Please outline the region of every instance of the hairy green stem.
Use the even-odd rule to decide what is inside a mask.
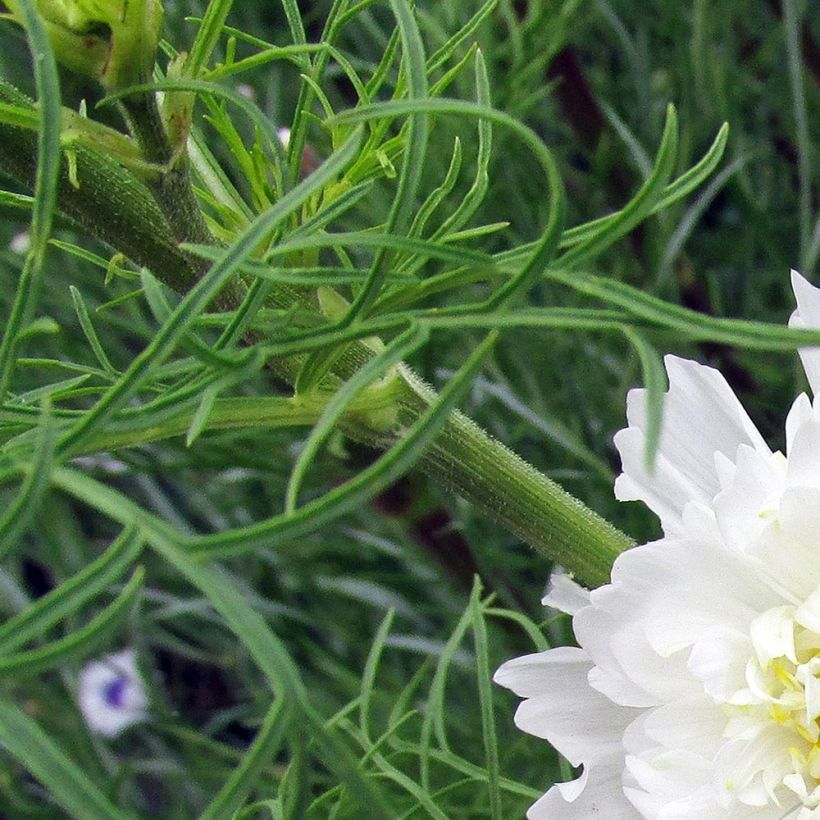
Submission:
[[[178,237],[149,188],[129,170],[93,147],[75,140],[66,148],[58,185],[59,210],[91,235],[120,252],[137,264],[149,268],[170,287],[178,292],[185,292],[193,286],[210,263],[180,249]],[[0,122],[0,170],[33,191],[37,149],[37,132]],[[34,109],[34,103],[10,84],[0,80],[0,101],[29,109]],[[235,307],[240,303],[244,289],[239,282],[219,295],[218,306],[223,310]],[[73,174],[69,162],[69,154],[74,167]]]
[[[470,502],[550,559],[558,562],[591,587],[606,582],[614,558],[633,543],[627,537],[456,411],[418,463],[425,472]],[[59,208],[91,234],[141,265],[148,266],[161,281],[182,293],[194,286],[207,262],[192,257],[179,249],[177,232],[149,190],[135,175],[88,145],[73,146],[79,187],[74,186],[65,167],[60,177]],[[367,414],[343,418],[342,427],[350,437],[373,447],[389,447],[424,412],[435,395],[408,370],[402,369],[403,389],[399,402],[401,429],[389,433],[367,425]],[[0,169],[31,189],[36,157],[36,132],[0,123]],[[345,379],[373,353],[363,343],[352,343],[335,363],[333,378]],[[271,291],[270,303],[280,307],[311,308],[301,291],[278,284]],[[271,361],[271,368],[279,377],[293,384],[302,357],[286,357]],[[245,291],[244,285],[237,280],[220,294],[218,308],[228,310],[238,306]],[[21,95],[12,88],[0,83],[0,99],[20,105]],[[105,446],[128,446],[138,441],[108,439]],[[183,432],[180,420],[170,434]],[[183,215],[180,223],[193,224]]]
[[[493,439],[469,418],[456,410],[421,458],[420,465],[426,472],[475,505],[543,555],[560,564],[589,586],[598,586],[608,581],[611,566],[617,555],[635,544],[632,540],[501,443]],[[416,415],[433,400],[435,393],[405,368],[402,375],[413,396],[404,397],[403,405],[409,417]]]

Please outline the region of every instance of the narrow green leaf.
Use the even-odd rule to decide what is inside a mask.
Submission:
[[[397,187],[385,227],[385,232],[403,234],[409,227],[424,166],[428,137],[428,116],[423,107],[416,107],[409,112],[405,137],[406,145]],[[408,102],[415,103],[423,101],[427,96],[428,90],[424,47],[413,10],[407,0],[390,0],[390,5],[399,27],[403,51],[403,63],[408,82]],[[365,314],[377,296],[385,280],[392,261],[390,255],[380,250],[376,255],[368,278],[356,296],[342,325],[352,324],[360,315]]]
[[[200,820],[230,820],[241,807],[265,767],[269,766],[276,754],[294,717],[287,707],[287,701],[283,698],[276,698],[266,714],[265,718],[258,730],[253,742],[245,753],[239,765],[235,768],[218,793],[200,816]]]
[[[18,193],[6,191],[0,191],[0,205],[4,206],[20,208],[27,210],[31,210],[34,204],[34,198],[30,196]]]
[[[375,184],[373,180],[367,180],[356,185],[336,196],[327,204],[323,203],[319,210],[300,223],[293,232],[288,235],[289,240],[295,240],[299,238],[313,235],[350,210],[372,191]]]
[[[492,617],[500,618],[514,622],[524,630],[538,652],[545,651],[551,647],[550,643],[543,633],[542,629],[529,618],[520,612],[513,610],[494,608],[490,607],[485,610],[485,614]]]
[[[29,676],[64,664],[71,660],[82,659],[98,649],[108,639],[110,634],[127,614],[142,586],[145,573],[143,567],[137,567],[131,578],[115,601],[85,625],[73,631],[63,638],[55,640],[35,649],[0,656],[0,678],[8,676]]]
[[[6,125],[31,130],[37,130],[40,122],[38,115],[30,108],[3,102],[0,105],[0,122]]]
[[[440,655],[429,691],[427,708],[425,712],[419,740],[419,754],[421,766],[421,782],[424,789],[430,790],[430,760],[433,754],[432,745],[432,736],[434,732],[438,743],[442,750],[449,751],[450,747],[447,737],[444,716],[446,712],[446,690],[448,674],[454,657],[470,626],[472,619],[472,611],[467,607],[449,637]]]
[[[383,50],[381,58],[365,87],[366,93],[362,100],[363,103],[370,102],[383,86],[393,64],[400,44],[400,28],[395,28],[391,34]],[[344,25],[345,19],[354,16],[362,6],[374,0],[364,0],[364,3],[360,3],[344,15],[340,21],[340,25]]]
[[[802,4],[792,0],[783,0],[782,6],[785,34],[785,43],[794,113],[797,151],[798,189],[800,252],[800,268],[805,271],[811,238],[813,187],[813,173],[816,169],[812,162],[812,138],[803,75],[804,69],[801,54],[801,37],[805,37],[801,16]]]
[[[204,136],[199,128],[192,126],[188,147],[189,156],[192,167],[200,181],[215,200],[223,207],[229,208],[234,215],[238,229],[244,228],[253,218],[253,213],[210,149]]]
[[[651,213],[652,209],[661,199],[674,169],[678,139],[677,115],[674,108],[670,105],[667,110],[667,119],[652,174],[627,205],[622,208],[614,218],[566,252],[556,262],[564,267],[576,266],[595,257],[637,225]]]
[[[453,212],[434,233],[433,238],[447,237],[462,228],[477,211],[485,197],[489,183],[489,166],[492,150],[492,123],[480,117],[477,124],[478,136],[478,147],[475,159],[476,171],[472,185]],[[476,87],[476,103],[483,107],[491,107],[489,80],[482,52],[477,49],[474,60],[474,75]]]
[[[573,289],[617,306],[626,312],[658,326],[681,331],[693,339],[723,342],[740,347],[762,350],[793,350],[799,347],[820,345],[820,331],[806,328],[791,328],[778,324],[769,324],[744,320],[717,318],[666,302],[629,285],[609,279],[575,271],[550,270],[544,274],[549,279],[562,282]]]
[[[427,69],[430,74],[450,60],[462,44],[471,39],[482,23],[492,15],[498,5],[498,0],[487,0],[473,15],[468,21],[437,50],[428,58]]]
[[[462,163],[462,154],[461,141],[457,136],[454,141],[453,153],[446,173],[440,185],[433,190],[418,209],[408,233],[412,237],[421,237],[427,222],[430,217],[444,200],[452,191],[456,184]]]
[[[87,776],[39,726],[36,722],[15,705],[4,699],[0,699],[0,740],[5,748],[9,752],[38,779],[61,807],[71,816],[80,820],[127,820],[127,816],[114,805],[109,800]]]
[[[482,726],[489,797],[490,816],[495,820],[502,820],[501,798],[499,781],[500,777],[498,746],[495,724],[492,694],[492,685],[490,677],[488,640],[484,612],[481,600],[481,581],[476,576],[470,598],[470,609],[476,654],[476,671]]]
[[[675,180],[668,184],[660,200],[654,204],[648,215],[652,215],[666,209],[686,196],[703,183],[716,168],[723,156],[728,139],[729,125],[724,123],[707,152],[699,162]],[[619,211],[567,230],[562,236],[560,246],[561,248],[573,246],[583,241],[619,217]],[[521,253],[522,249],[518,248],[512,251],[512,256]]]
[[[425,111],[429,113],[456,115],[482,119],[502,125],[516,134],[534,153],[543,167],[547,167],[552,161],[551,155],[538,134],[515,118],[499,110],[460,99],[426,97],[422,99],[407,99],[362,105],[357,108],[339,112],[325,123],[329,126],[367,122],[397,116],[410,115],[419,111]]]
[[[329,286],[361,283],[367,274],[366,270],[359,268],[350,268],[326,266],[304,267],[292,267],[276,266],[249,260],[240,267],[241,271],[251,276],[270,281],[296,285],[318,286],[324,284]],[[181,247],[207,259],[215,260],[221,255],[220,249],[211,246],[193,245],[184,242]],[[416,277],[406,273],[394,272],[388,276],[389,281],[408,282],[417,282]]]
[[[664,393],[667,388],[665,370],[660,357],[655,350],[637,330],[625,325],[622,331],[638,355],[642,370],[646,402],[646,424],[644,457],[647,468],[652,472],[659,443],[662,424]]]
[[[203,392],[201,400],[191,420],[186,436],[186,447],[190,447],[203,431],[208,423],[211,414],[217,397],[217,391],[212,388],[207,389]]]
[[[207,72],[205,76],[208,81],[222,80],[228,77],[254,70],[278,60],[285,60],[305,70],[308,62],[307,55],[327,51],[333,55],[334,59],[338,59],[340,53],[325,43],[318,43],[277,46],[234,28],[226,26],[224,32],[256,46],[263,50],[248,57],[237,60],[229,64],[219,65]],[[354,84],[358,86],[358,78],[354,81],[355,71],[351,76],[349,62],[342,58],[347,65],[342,66]],[[300,76],[304,77],[304,72]]]
[[[429,337],[429,332],[413,325],[393,341],[381,352],[372,358],[364,365],[333,394],[305,444],[292,470],[286,492],[285,513],[292,513],[296,507],[298,490],[306,472],[321,447],[325,443],[344,412],[354,398],[365,388],[423,344]]]
[[[80,292],[75,286],[71,285],[70,291],[76,313],[78,317],[81,327],[95,355],[103,370],[111,375],[115,376],[119,375],[111,363],[96,333],[87,308]]]
[[[380,659],[394,619],[395,611],[390,608],[383,619],[372,641],[362,675],[359,700],[360,728],[362,733],[366,739],[370,740],[370,706],[374,690],[375,679]]]
[[[42,419],[37,430],[38,442],[32,463],[27,466],[25,479],[15,499],[0,515],[0,558],[4,557],[15,548],[27,528],[39,511],[49,485],[54,456],[55,438],[55,425],[47,409],[42,412]]]
[[[53,335],[60,332],[60,327],[53,318],[46,316],[42,316],[34,319],[21,328],[17,338],[18,342],[28,338],[40,335]]]
[[[373,754],[372,759],[383,777],[394,782],[414,798],[418,806],[424,811],[424,815],[435,820],[450,820],[447,816],[435,802],[427,790],[418,784],[415,780],[393,765],[382,754]]]
[[[6,409],[12,412],[26,411],[38,415],[42,413],[42,409],[34,405],[40,405],[45,400],[56,400],[75,391],[83,385],[94,375],[105,375],[94,372],[67,379],[54,381],[48,384],[15,396],[14,402],[6,405]],[[49,411],[56,416],[68,418],[64,411],[58,410]]]
[[[197,29],[197,35],[185,61],[184,74],[193,79],[198,79],[210,59],[212,53],[222,35],[225,22],[235,0],[211,0]]]
[[[282,257],[294,252],[313,248],[332,247],[369,247],[409,252],[415,256],[421,256],[424,261],[428,259],[438,259],[460,264],[494,267],[494,260],[489,254],[462,248],[456,248],[438,241],[426,240],[394,234],[366,231],[352,231],[314,235],[297,238],[287,238],[269,251],[267,258]]]
[[[286,16],[290,30],[291,40],[298,45],[302,45],[306,43],[306,36],[302,21],[302,14],[295,0],[282,0],[282,6]]]
[[[11,310],[0,340],[0,401],[6,396],[14,364],[13,359],[19,340],[19,334],[33,319],[42,284],[43,268],[52,221],[56,207],[57,185],[60,166],[60,90],[56,65],[48,37],[33,0],[20,0],[20,9],[30,45],[34,66],[34,76],[38,99],[38,152],[31,229],[31,246],[26,258]]]
[[[103,554],[81,571],[65,581],[23,611],[8,620],[0,626],[0,654],[5,655],[43,633],[64,618],[77,612],[83,604],[107,588],[119,578],[138,557],[142,548],[142,543],[133,526],[125,529]]]

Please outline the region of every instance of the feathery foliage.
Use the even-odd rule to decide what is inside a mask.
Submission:
[[[62,42],[48,36],[47,2],[20,0],[2,28],[0,99],[0,278],[0,608],[0,811],[7,816],[274,818],[518,817],[550,783],[570,776],[567,763],[514,731],[510,697],[490,684],[492,671],[504,658],[571,640],[565,620],[545,617],[537,601],[556,560],[591,584],[604,583],[613,557],[655,527],[640,511],[615,506],[612,433],[623,425],[624,391],[640,381],[647,389],[654,457],[664,382],[659,353],[672,351],[718,362],[766,432],[768,409],[794,393],[794,348],[820,341],[820,332],[787,329],[789,266],[811,276],[820,254],[813,152],[820,34],[798,4],[692,4],[527,0],[257,2],[168,2],[155,73],[123,88],[56,69]],[[91,734],[76,705],[78,671],[87,660],[126,645],[135,647],[151,695],[151,719],[109,742]]]

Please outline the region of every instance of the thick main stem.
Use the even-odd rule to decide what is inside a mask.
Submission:
[[[469,418],[457,411],[451,414],[445,426],[423,454],[419,463],[424,471],[476,506],[539,552],[563,566],[587,586],[598,586],[608,581],[611,566],[618,554],[634,545],[632,540],[501,443],[493,439]],[[418,415],[434,398],[434,393],[405,369],[404,376],[413,397],[404,401],[405,412],[410,416]]]
[[[419,461],[420,467],[433,478],[453,490],[543,554],[562,565],[592,587],[606,582],[615,556],[632,545],[630,539],[502,445],[457,411]],[[92,234],[141,265],[147,266],[162,281],[181,293],[191,288],[200,276],[202,262],[180,251],[175,230],[147,188],[128,171],[88,146],[76,147],[78,188],[73,184],[65,168],[60,176],[59,208]],[[36,133],[0,123],[0,169],[31,189],[36,165]],[[406,370],[403,375],[406,388],[399,404],[402,423],[408,426],[427,408],[436,395]],[[367,445],[388,447],[397,437],[358,425],[343,425],[346,432]],[[353,344],[338,362],[339,376],[345,378],[369,353],[363,344]],[[219,307],[226,310],[237,306],[245,289],[239,282],[220,293]],[[304,302],[292,288],[277,286],[273,299],[280,307]],[[297,368],[293,358],[271,362],[277,375],[292,383]],[[19,104],[26,99],[5,84],[0,84],[0,98]]]
[[[58,183],[58,200],[60,211],[93,236],[122,253],[138,265],[147,267],[168,286],[182,294],[193,286],[210,263],[180,249],[178,243],[182,240],[148,187],[132,173],[104,154],[83,143],[75,141],[70,146],[76,172],[70,175],[68,161],[62,162]],[[37,133],[31,130],[0,123],[0,169],[31,191],[34,185],[37,158]],[[32,101],[8,83],[0,81],[0,102],[35,109]],[[236,285],[225,288],[216,301],[220,309],[229,309],[239,304],[244,289]],[[197,217],[201,222],[202,216],[197,209]]]

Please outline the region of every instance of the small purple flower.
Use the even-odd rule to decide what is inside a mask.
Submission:
[[[91,730],[112,739],[125,729],[146,719],[148,702],[144,682],[137,668],[134,649],[126,649],[95,661],[89,662],[80,673],[78,691],[78,702],[85,720]]]

